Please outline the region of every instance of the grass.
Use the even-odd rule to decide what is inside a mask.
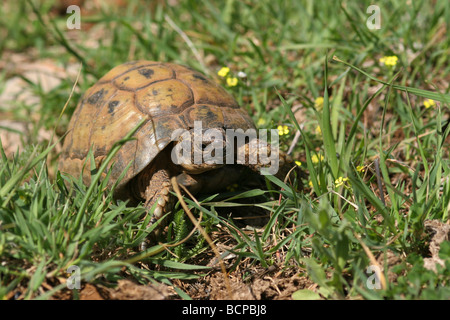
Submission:
[[[448,224],[450,200],[449,128],[445,129],[450,101],[448,88],[450,41],[445,32],[450,16],[449,1],[398,3],[381,1],[381,30],[369,30],[366,26],[368,2],[290,1],[185,1],[170,5],[162,1],[143,7],[140,1],[131,1],[123,8],[102,5],[82,11],[82,29],[68,31],[66,25],[67,15],[56,15],[51,1],[6,2],[2,9],[0,48],[5,61],[20,52],[31,60],[50,59],[59,65],[84,64],[73,95],[69,100],[76,79],[68,77],[48,92],[28,78],[27,85],[38,98],[38,104],[30,105],[20,101],[0,106],[1,118],[32,121],[32,133],[44,127],[62,138],[71,115],[83,92],[111,68],[128,60],[141,59],[177,62],[202,71],[222,84],[252,116],[259,127],[273,129],[285,124],[290,132],[279,137],[281,150],[288,151],[298,130],[302,133],[291,154],[306,173],[303,191],[271,176],[267,177],[268,190],[255,189],[230,191],[193,200],[186,196],[184,200],[216,243],[227,244],[222,256],[233,254],[234,258],[227,266],[230,275],[239,277],[238,270],[278,267],[278,277],[292,273],[314,284],[298,288],[288,296],[295,299],[446,299],[450,297],[449,280],[450,246],[447,240],[440,244],[439,256],[446,265],[433,271],[424,268],[424,260],[430,257],[429,245],[432,237],[424,221],[435,220]],[[85,187],[80,178],[61,175],[56,169],[57,150],[53,142],[38,142],[36,134],[24,137],[26,148],[8,159],[2,147],[0,163],[0,298],[47,299],[67,291],[68,267],[79,266],[82,282],[114,286],[121,279],[132,279],[138,283],[162,283],[172,286],[181,299],[197,298],[186,289],[189,282],[202,280],[213,271],[203,261],[213,259],[211,248],[198,229],[184,242],[193,227],[179,203],[163,243],[140,253],[134,249],[149,233],[140,217],[145,210],[113,199],[103,179]],[[246,210],[264,210],[268,217],[266,226],[249,231],[239,226],[235,217],[219,215],[219,211],[232,212]],[[3,68],[0,85],[16,75],[15,69]],[[380,63],[380,57],[398,56],[397,65],[390,67]],[[216,74],[224,65],[230,68],[229,76],[221,77]],[[237,86],[228,86],[226,77],[238,78]],[[437,104],[430,108],[423,107],[428,98]],[[242,281],[252,281],[250,275],[242,274]],[[71,290],[72,298],[78,298],[78,290]],[[241,201],[253,199],[248,208]]]

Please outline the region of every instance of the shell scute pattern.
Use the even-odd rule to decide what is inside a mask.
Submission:
[[[204,129],[221,127],[226,128],[240,128],[244,130],[255,127],[252,121],[245,111],[241,109],[233,97],[220,86],[207,78],[203,74],[188,68],[174,64],[149,61],[134,61],[117,66],[101,78],[94,86],[87,90],[73,114],[65,140],[59,166],[61,171],[78,176],[82,170],[88,152],[91,147],[98,167],[115,143],[120,140],[143,119],[147,119],[134,135],[135,139],[124,144],[115,157],[110,182],[113,184],[131,162],[131,166],[117,189],[120,194],[120,189],[148,165],[171,141],[172,132],[179,128],[192,129],[196,120],[201,121]],[[87,184],[90,180],[90,172],[86,169],[82,175]]]

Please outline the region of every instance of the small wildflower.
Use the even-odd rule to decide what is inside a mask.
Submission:
[[[309,187],[312,188],[313,188],[313,183],[311,179],[308,183]],[[317,180],[318,186],[320,186],[320,182],[321,181]]]
[[[259,118],[258,122],[257,120],[257,125],[260,126],[264,126],[266,124],[266,120],[263,118]]]
[[[381,58],[380,57],[379,62],[382,64],[386,65],[388,67],[393,67],[397,64],[398,60],[398,57],[396,56],[385,56]]]
[[[423,102],[423,103],[426,109],[427,108],[434,107],[436,106],[436,102],[435,101],[431,99],[428,99]]]
[[[313,156],[312,154],[311,161],[316,164],[320,162],[318,161],[322,161],[324,158],[324,156],[320,154],[319,156],[318,156],[314,154]]]
[[[363,166],[357,166],[356,169],[358,172],[365,172],[365,167]]]
[[[237,74],[238,77],[241,78],[246,78],[247,76],[247,74],[245,72],[241,71],[240,70]]]
[[[339,178],[335,180],[335,185],[336,187],[340,187],[340,186],[344,185],[344,183],[350,179],[347,178],[339,177]]]
[[[297,160],[296,159],[295,164],[300,167],[302,163],[300,163],[302,162]]]
[[[322,133],[320,126],[317,126],[315,130],[315,131],[317,135],[321,135]]]
[[[233,192],[237,190],[238,186],[238,184],[234,183],[236,184],[233,184],[226,187],[228,188],[226,188],[229,192]]]
[[[223,67],[218,71],[218,75],[221,77],[223,77],[227,76],[230,70],[230,68],[228,67]]]
[[[228,86],[232,87],[237,85],[238,83],[238,79],[235,77],[228,77],[226,80]]]
[[[278,132],[280,136],[285,135],[287,135],[289,133],[289,129],[288,126],[284,125],[280,125],[277,127],[278,131]]]
[[[321,111],[323,109],[323,105],[324,99],[323,97],[317,97],[314,102],[314,107],[319,111]]]

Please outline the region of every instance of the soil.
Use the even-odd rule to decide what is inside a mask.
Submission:
[[[294,292],[301,289],[308,289],[313,290],[317,287],[312,281],[292,271],[281,271],[274,267],[269,269],[263,268],[253,268],[253,274],[247,279],[243,279],[241,272],[237,271],[233,272],[226,277],[230,288],[225,283],[223,273],[219,270],[213,271],[206,276],[194,281],[187,281],[173,280],[174,284],[185,292],[194,300],[290,300]],[[116,286],[111,288],[102,284],[88,283],[84,283],[79,291],[75,293],[71,290],[66,289],[53,296],[53,299],[62,300],[74,299],[85,300],[176,300],[180,299],[173,288],[164,284],[138,284],[130,280],[119,280]]]

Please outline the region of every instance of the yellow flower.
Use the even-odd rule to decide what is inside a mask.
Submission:
[[[348,178],[339,177],[339,178],[335,180],[335,186],[338,187],[342,186],[345,182],[349,180]]]
[[[258,126],[262,126],[266,124],[266,120],[263,118],[259,118],[258,122],[257,123]]]
[[[311,179],[308,183],[308,185],[311,187],[309,188],[313,188],[313,183]],[[320,182],[318,179],[317,184],[318,182],[318,186],[320,186]]]
[[[431,99],[428,99],[423,102],[423,103],[425,107],[425,108],[429,109],[428,108],[436,106],[436,102],[435,101]]]
[[[393,67],[397,64],[398,60],[398,57],[396,56],[385,56],[381,58],[380,57],[379,62],[382,64],[386,65],[388,67]]]
[[[280,125],[277,127],[278,131],[278,132],[280,136],[285,135],[287,135],[289,133],[289,129],[288,126],[284,125]]]
[[[235,77],[228,77],[226,80],[228,86],[232,87],[237,85],[238,81],[239,80]]]
[[[301,166],[302,162],[301,164],[301,161],[297,161],[299,160],[295,161],[295,163],[297,166]]]
[[[238,184],[234,183],[236,184],[233,184],[226,187],[227,191],[232,192],[236,191],[238,187]]]
[[[311,159],[313,163],[317,164],[318,163],[324,159],[324,156],[320,154],[318,155],[320,156],[318,156],[314,154],[315,155],[312,155]]]
[[[317,135],[321,135],[322,133],[320,126],[317,126],[315,130],[315,131]]]
[[[365,167],[363,166],[357,166],[356,169],[358,172],[365,172]]]
[[[221,77],[223,77],[227,76],[228,72],[229,74],[230,68],[228,67],[223,67],[218,71],[218,75]]]
[[[314,105],[317,110],[320,111],[323,109],[323,105],[324,99],[323,97],[317,97],[314,102]]]

